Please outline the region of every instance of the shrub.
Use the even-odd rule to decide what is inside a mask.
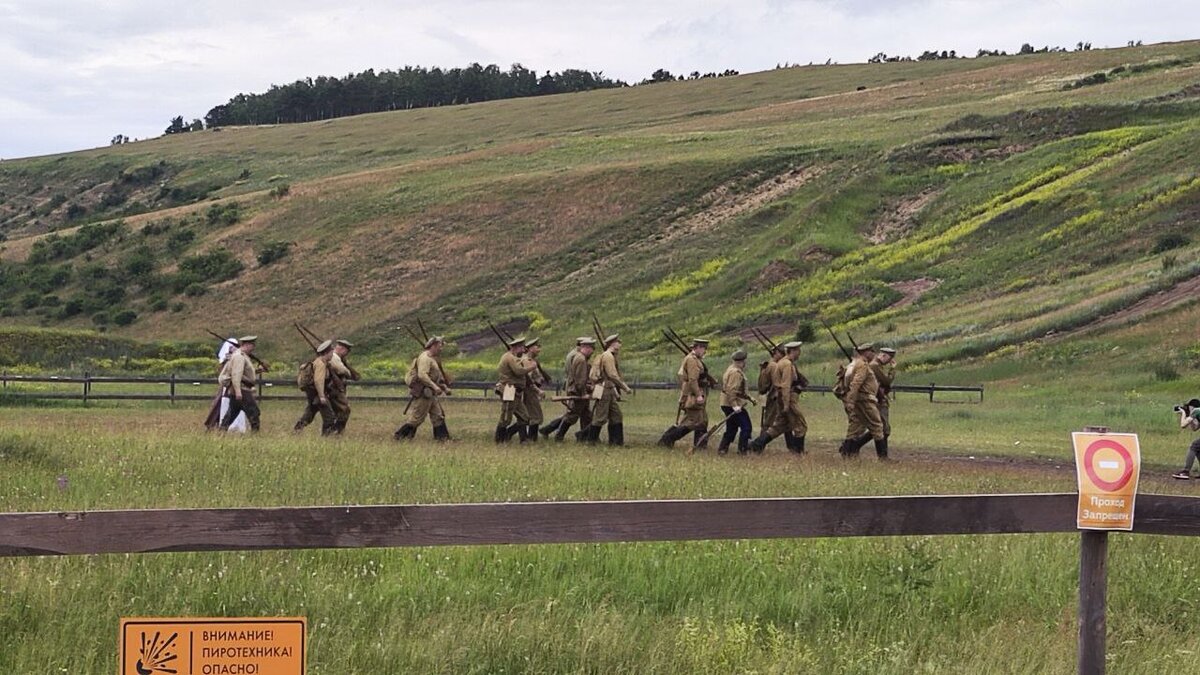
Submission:
[[[21,296],[20,304],[23,309],[29,310],[38,306],[41,302],[41,295],[35,291],[30,291]]]
[[[156,265],[156,260],[152,251],[147,246],[141,246],[136,249],[125,256],[120,263],[120,267],[127,276],[133,279],[143,279],[154,272]]]
[[[257,255],[257,260],[260,266],[266,266],[287,257],[292,242],[278,241],[264,243]]]
[[[184,290],[185,295],[192,297],[199,297],[205,295],[208,289],[201,283],[195,282],[188,285]]]
[[[127,326],[133,323],[137,319],[138,315],[134,310],[126,309],[115,313],[112,318],[113,323],[119,326]]]
[[[800,341],[807,343],[813,342],[817,334],[816,329],[812,322],[807,320],[802,320],[798,322],[794,339]]]
[[[1178,380],[1180,375],[1173,365],[1161,363],[1155,366],[1154,373],[1155,379],[1162,382],[1169,382]]]
[[[1169,254],[1162,257],[1161,262],[1162,270],[1167,271],[1172,269],[1177,266],[1178,262],[1177,256],[1173,254]]]
[[[1152,249],[1152,253],[1160,253],[1187,245],[1190,241],[1186,235],[1176,232],[1173,232],[1160,235]]]
[[[199,281],[220,282],[235,277],[243,270],[243,265],[227,249],[214,249],[205,253],[187,257],[181,260],[179,264],[180,274],[189,278],[193,281]]]
[[[168,309],[168,301],[163,295],[154,295],[149,298],[148,302],[148,306],[151,311],[160,312]]]
[[[172,232],[168,237],[166,243],[166,249],[172,256],[177,257],[195,240],[196,236],[195,231],[188,229],[179,229]]]
[[[186,306],[183,302],[175,302],[170,308],[171,312],[176,313],[182,312]]]
[[[269,195],[274,198],[279,199],[290,194],[290,184],[284,183],[274,187],[269,191]]]
[[[213,204],[205,211],[205,221],[208,226],[226,226],[231,225],[239,221],[240,217],[239,206],[236,202],[231,202],[224,204]]]
[[[75,316],[83,312],[84,306],[84,301],[79,298],[71,298],[64,303],[60,309],[58,315],[60,319],[67,319]]]
[[[93,323],[99,326],[106,326],[110,321],[110,316],[108,312],[104,311],[99,311],[90,316]]]

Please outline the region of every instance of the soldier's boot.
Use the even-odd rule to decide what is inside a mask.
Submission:
[[[539,429],[539,433],[544,437],[549,438],[550,434],[558,430],[562,423],[562,418],[560,417],[553,420]]]
[[[805,444],[806,436],[799,436],[795,438],[795,447],[793,451],[798,455],[804,455],[806,451],[805,448]]]
[[[692,448],[695,450],[703,450],[707,449],[708,438],[706,429],[695,429],[693,432],[693,437]]]
[[[747,434],[741,432],[738,437],[738,455],[746,455],[749,450],[750,440]]]
[[[868,432],[855,441],[854,451],[856,455],[867,443],[872,442],[872,437]]]
[[[561,424],[561,417],[558,421],[559,423],[556,431],[554,437],[554,442],[563,442],[568,431],[570,425],[565,425]],[[578,431],[576,436],[578,440]]]
[[[874,444],[877,455],[880,460],[888,461],[888,441],[886,435],[884,438],[875,440]]]
[[[498,444],[504,443],[508,441],[508,434],[507,436],[508,427],[503,424],[498,424],[495,430],[494,438],[494,442]]]
[[[608,423],[608,445],[613,446],[624,446],[623,424],[619,423]],[[599,431],[597,427],[597,433]]]
[[[527,426],[518,422],[513,424],[506,429],[505,434],[505,442],[511,440],[514,436],[518,437],[520,443],[526,442]]]
[[[727,454],[730,445],[730,441],[723,437],[719,443],[717,450],[717,455],[723,455]],[[739,447],[739,452],[744,452],[744,450]]]
[[[750,450],[757,454],[761,454],[764,452],[767,445],[772,439],[767,432],[761,432],[760,435],[750,442],[749,449]]]
[[[433,432],[433,437],[435,441],[443,442],[450,441],[451,439],[448,429],[444,422],[440,424],[433,426],[432,430]]]
[[[405,423],[394,432],[394,439],[398,441],[405,440],[414,437],[416,432],[416,427],[408,423]]]
[[[843,459],[848,459],[857,456],[858,451],[854,446],[855,440],[847,438],[843,440],[839,448],[839,453]]]
[[[527,432],[526,437],[528,442],[535,443],[538,441],[539,435],[539,430],[538,425],[534,424],[530,424],[527,428]]]
[[[679,426],[672,426],[664,431],[657,444],[662,447],[671,448],[675,442],[686,436],[689,430],[687,428]]]
[[[791,431],[785,431],[783,435],[785,442],[785,447],[790,451],[794,451],[795,443],[795,437]]]
[[[302,432],[307,426],[308,423],[302,416],[295,424],[293,428],[293,432]]]

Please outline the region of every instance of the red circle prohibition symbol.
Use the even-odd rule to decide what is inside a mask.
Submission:
[[[1100,488],[1109,491],[1116,491],[1122,488],[1130,481],[1133,470],[1133,462],[1130,453],[1123,445],[1111,440],[1101,439],[1090,444],[1085,451],[1084,458],[1084,468],[1089,478]],[[1101,478],[1095,471],[1094,460],[1096,453],[1103,449],[1111,449],[1118,453],[1124,461],[1124,470],[1121,476],[1114,481],[1107,481]]]

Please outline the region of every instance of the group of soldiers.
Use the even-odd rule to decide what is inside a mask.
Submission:
[[[691,434],[689,453],[708,447],[709,436],[725,427],[716,451],[726,455],[736,440],[737,454],[760,453],[775,439],[783,435],[788,451],[804,455],[808,425],[798,401],[809,382],[795,365],[803,343],[796,341],[771,346],[769,359],[761,363],[753,393],[746,377],[747,352],[737,350],[719,382],[710,375],[705,359],[709,340],[692,339],[677,373],[680,390],[675,422],[660,436],[658,444],[667,448]],[[562,415],[546,423],[542,404],[552,377],[540,363],[540,339],[519,337],[504,340],[506,349],[498,364],[496,390],[502,406],[492,439],[499,444],[517,438],[521,443],[536,442],[540,436],[562,442],[572,426],[579,424],[576,441],[596,444],[606,430],[608,445],[624,446],[622,398],[631,391],[618,367],[621,341],[618,333],[600,340],[580,336],[565,358],[562,394],[550,399],[566,406]],[[839,369],[833,393],[842,400],[847,417],[847,433],[838,451],[844,457],[854,457],[872,440],[878,458],[888,459],[889,396],[895,377],[895,350],[861,343],[847,365]],[[293,429],[300,432],[320,415],[322,435],[343,434],[350,416],[346,382],[361,378],[346,358],[353,345],[342,338],[315,345],[315,357],[301,365],[297,383],[306,396],[305,408]],[[405,380],[411,394],[404,423],[393,433],[396,440],[413,439],[427,418],[435,441],[451,440],[441,399],[452,394],[452,380],[441,361],[445,338],[432,335],[410,365]],[[267,367],[253,355],[256,335],[228,341],[237,345],[219,371],[220,396],[228,398],[228,409],[215,426],[225,431],[244,412],[251,430],[259,430],[260,415],[254,392],[259,374]],[[718,391],[722,420],[710,428],[707,407],[710,392]],[[758,404],[755,393],[763,397],[759,436],[755,437],[748,407]]]

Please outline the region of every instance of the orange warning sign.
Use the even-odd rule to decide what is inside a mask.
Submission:
[[[291,618],[122,618],[120,622],[119,643],[119,675],[304,675],[306,663],[306,617]]]
[[[1074,432],[1072,436],[1075,454],[1079,491],[1077,527],[1081,529],[1106,530],[1133,530],[1134,508],[1140,471],[1140,450],[1137,434]]]

